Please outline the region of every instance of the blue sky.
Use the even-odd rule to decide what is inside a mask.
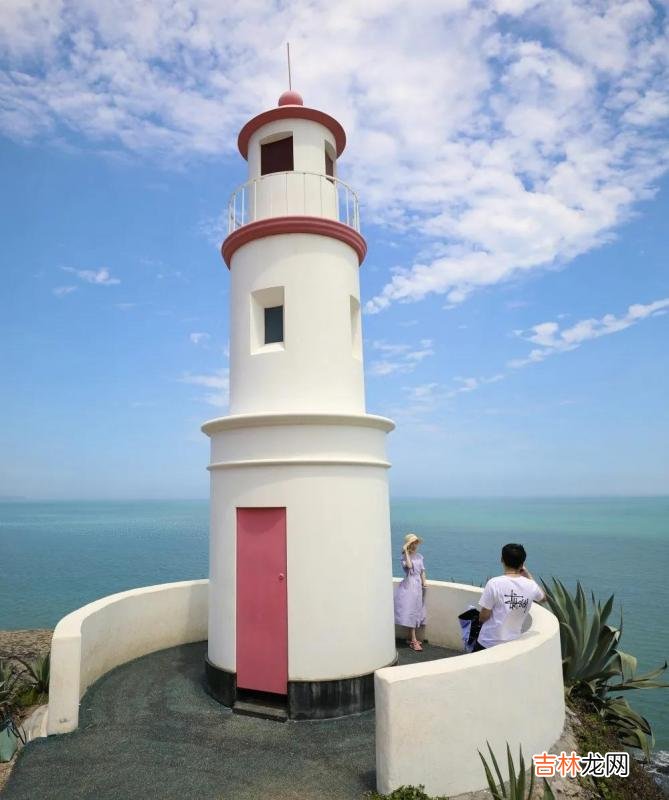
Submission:
[[[273,105],[284,87],[284,42],[292,40],[294,83],[309,104],[334,114],[347,128],[348,144],[338,169],[359,193],[369,253],[361,273],[368,410],[392,416],[399,426],[390,438],[392,492],[398,495],[660,494],[669,492],[668,426],[669,250],[669,46],[666,5],[636,1],[543,3],[535,0],[422,4],[407,16],[405,3],[296,3],[253,2],[224,11],[215,2],[9,1],[0,7],[0,232],[2,236],[0,494],[39,498],[206,497],[208,442],[198,429],[202,421],[227,412],[228,275],[218,253],[228,195],[245,177],[245,163],[235,149],[236,133],[247,118]]]

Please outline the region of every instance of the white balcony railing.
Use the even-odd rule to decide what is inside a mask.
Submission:
[[[338,221],[360,232],[359,207],[357,195],[347,184],[336,178],[317,173],[290,171],[270,174],[251,180],[240,186],[233,193],[228,205],[229,235],[244,225],[258,220],[273,217],[301,215],[322,217]]]

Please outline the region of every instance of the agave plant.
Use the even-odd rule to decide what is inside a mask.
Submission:
[[[23,742],[24,741],[21,729],[19,723],[18,711],[16,702],[17,696],[18,678],[11,669],[6,661],[0,660],[0,733],[7,731],[13,736]]]
[[[632,709],[626,699],[614,694],[635,689],[668,688],[669,684],[658,682],[657,678],[667,669],[667,663],[643,675],[636,675],[637,659],[618,649],[623,628],[622,611],[619,628],[607,623],[613,608],[614,594],[602,605],[592,594],[590,608],[583,587],[578,583],[573,596],[558,579],[554,578],[552,587],[542,581],[548,605],[559,621],[560,629],[564,683],[567,696],[584,701],[614,728],[622,744],[644,750],[648,759],[653,742],[652,729],[647,720]]]
[[[519,771],[516,773],[508,742],[506,746],[509,775],[508,787],[504,781],[497,760],[489,743],[486,742],[497,780],[493,776],[491,769],[482,753],[478,751],[484,768],[489,789],[494,800],[530,800],[534,787],[534,772],[531,771],[529,786],[526,782],[526,771],[524,757],[521,748],[519,752]],[[554,795],[545,778],[543,784],[543,800],[554,800]]]
[[[50,654],[45,655],[29,661],[21,659],[16,659],[25,669],[22,675],[22,679],[28,683],[27,691],[24,692],[21,698],[23,705],[41,703],[48,698],[50,675]]]
[[[15,699],[18,680],[17,676],[10,667],[7,661],[0,660],[0,720],[4,711],[8,710],[12,705]]]

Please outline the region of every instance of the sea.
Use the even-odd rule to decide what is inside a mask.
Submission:
[[[424,540],[422,548],[429,578],[480,585],[500,571],[500,548],[507,542],[522,542],[528,553],[527,565],[536,577],[550,580],[554,575],[573,588],[577,581],[601,600],[615,594],[614,624],[623,623],[621,648],[637,657],[640,673],[663,663],[669,656],[669,593],[666,586],[669,569],[669,497],[617,497],[613,498],[398,498],[391,503],[392,542],[395,574],[400,574],[399,556],[404,533],[414,531]],[[63,615],[99,597],[130,588],[208,576],[209,502],[201,500],[174,501],[0,502],[0,629],[52,628]],[[656,761],[669,763],[669,688],[627,693],[628,700],[652,723],[656,739]]]

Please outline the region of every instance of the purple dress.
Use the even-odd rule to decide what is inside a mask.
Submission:
[[[402,557],[402,564],[405,574],[404,578],[394,589],[394,605],[395,623],[411,628],[419,627],[425,624],[426,616],[421,576],[424,566],[423,556],[418,553],[411,555],[412,569],[408,568],[406,558],[403,552]]]

